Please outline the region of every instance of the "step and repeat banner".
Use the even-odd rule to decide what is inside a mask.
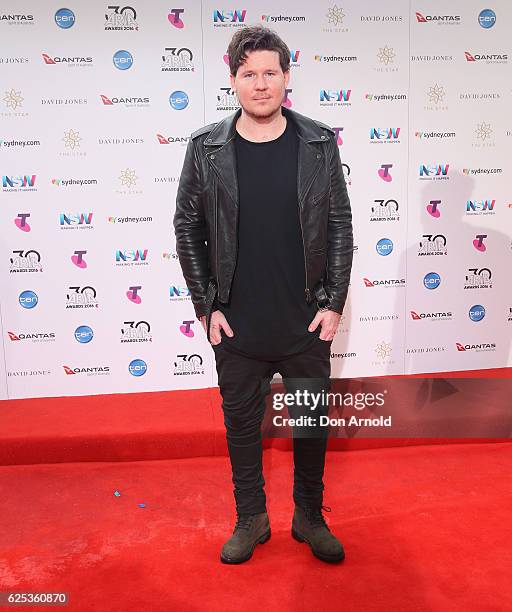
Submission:
[[[176,254],[172,221],[182,160],[190,134],[204,124],[218,121],[239,108],[236,96],[230,88],[226,48],[236,29],[259,23],[277,30],[291,49],[291,79],[283,105],[329,124],[335,130],[352,204],[355,240],[354,262],[349,298],[331,354],[335,378],[506,366],[511,364],[512,296],[509,288],[512,265],[512,204],[510,154],[512,142],[512,45],[510,33],[512,6],[508,0],[443,2],[390,1],[246,2],[234,5],[182,0],[177,4],[154,1],[115,5],[96,0],[62,3],[5,1],[0,10],[1,295],[0,398],[13,398],[200,388],[216,384],[213,353],[196,318]]]

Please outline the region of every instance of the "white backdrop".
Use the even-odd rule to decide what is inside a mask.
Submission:
[[[510,293],[512,196],[510,190],[512,47],[510,33],[512,6],[507,0],[495,0],[490,7],[479,2],[354,1],[330,2],[245,2],[236,6],[181,0],[176,8],[157,1],[115,6],[95,0],[61,3],[12,0],[1,5],[0,32],[1,287],[0,397],[7,398],[200,388],[216,384],[212,352],[195,317],[176,255],[172,222],[177,183],[189,133],[234,111],[238,103],[230,90],[225,52],[235,28],[262,22],[280,32],[292,51],[292,77],[285,104],[336,128],[352,204],[356,247],[349,299],[332,351],[333,376],[343,377],[497,367],[511,364],[512,299]]]

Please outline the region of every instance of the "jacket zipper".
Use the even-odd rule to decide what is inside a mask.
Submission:
[[[308,282],[307,265],[306,256],[306,252],[303,228],[301,212],[302,211],[301,206],[299,201],[298,203],[299,215],[299,220],[301,231],[303,247],[304,258],[305,278],[305,282],[306,286],[305,288],[305,292],[308,302],[311,296],[311,292],[309,288]],[[315,173],[308,184],[307,188],[304,193],[307,194],[317,175],[320,169],[320,164]],[[306,198],[307,197],[303,197],[301,202],[305,202]]]
[[[215,201],[214,205],[215,221],[214,225],[215,233],[215,263],[217,282],[217,291],[218,287],[220,276],[219,278],[218,257],[218,186],[216,180],[215,189]]]
[[[301,214],[301,209],[299,204],[299,220],[301,231],[302,240],[303,246],[304,259],[305,279],[305,292],[308,303],[309,303],[310,291],[308,285],[307,263],[306,262],[306,252],[305,245],[303,228]]]

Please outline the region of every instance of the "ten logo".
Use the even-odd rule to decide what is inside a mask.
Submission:
[[[128,367],[130,374],[136,377],[143,376],[147,370],[147,366],[146,362],[141,359],[135,359],[130,362]]]
[[[28,309],[32,309],[37,305],[38,301],[38,297],[36,293],[30,290],[24,290],[19,296],[19,302],[22,307]]]
[[[169,102],[172,107],[176,110],[183,110],[188,106],[189,102],[189,98],[186,92],[177,90],[171,93],[169,98]]]
[[[76,340],[80,343],[89,343],[93,338],[94,334],[92,328],[85,325],[77,327],[74,333]]]
[[[479,13],[478,18],[479,24],[482,28],[487,29],[492,28],[496,21],[496,16],[495,12],[491,9],[484,9]]]
[[[129,51],[125,50],[118,50],[113,57],[113,62],[115,67],[120,70],[126,70],[132,67],[133,63],[133,57]]]
[[[393,250],[393,243],[390,239],[386,238],[383,238],[378,241],[376,245],[376,249],[379,255],[384,256],[386,256],[390,254]]]
[[[471,321],[478,322],[482,320],[485,316],[486,312],[485,308],[481,305],[475,305],[470,308],[468,315],[471,320]]]
[[[54,18],[57,26],[63,29],[69,29],[74,25],[75,21],[75,16],[73,12],[69,9],[65,8],[60,8],[55,14]]]
[[[426,289],[432,290],[438,288],[441,282],[441,278],[439,274],[434,272],[433,272],[426,274],[423,280],[423,283]]]

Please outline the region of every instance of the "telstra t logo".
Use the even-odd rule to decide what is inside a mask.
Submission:
[[[393,166],[393,164],[382,164],[378,172],[379,177],[386,182],[390,182],[392,181],[392,177],[389,171]]]
[[[142,298],[141,297],[138,293],[142,288],[142,286],[130,286],[128,291],[126,293],[126,297],[132,302],[136,304],[140,304],[142,302]]]
[[[441,214],[439,208],[438,210],[438,205],[441,204],[441,200],[431,200],[429,204],[425,207],[430,215],[435,218],[439,218]]]
[[[73,255],[71,257],[71,261],[78,267],[82,269],[83,269],[87,268],[87,264],[83,257],[88,252],[85,250],[75,250]]]
[[[180,325],[180,330],[186,337],[190,338],[194,337],[194,332],[191,328],[191,326],[196,322],[193,320],[189,320],[187,321],[183,321],[183,325]]]
[[[488,236],[489,235],[485,235],[481,234],[483,235],[476,235],[474,240],[473,241],[473,245],[475,249],[481,252],[485,252],[486,250],[486,246],[483,242]]]
[[[168,17],[168,21],[175,27],[179,29],[184,29],[184,22],[179,16],[184,13],[185,9],[181,8],[176,9],[174,8],[169,11]]]
[[[343,140],[341,136],[341,132],[342,132],[344,128],[342,127],[332,127],[333,132],[334,131],[336,139],[338,146],[344,145],[343,144]]]
[[[15,225],[21,230],[25,232],[29,232],[31,229],[30,225],[27,223],[26,219],[30,217],[30,213],[19,213],[15,219],[14,220]]]
[[[289,99],[289,94],[294,90],[290,89],[285,89],[285,92],[283,100],[282,105],[287,108],[291,108],[292,106],[292,102],[290,98]]]

